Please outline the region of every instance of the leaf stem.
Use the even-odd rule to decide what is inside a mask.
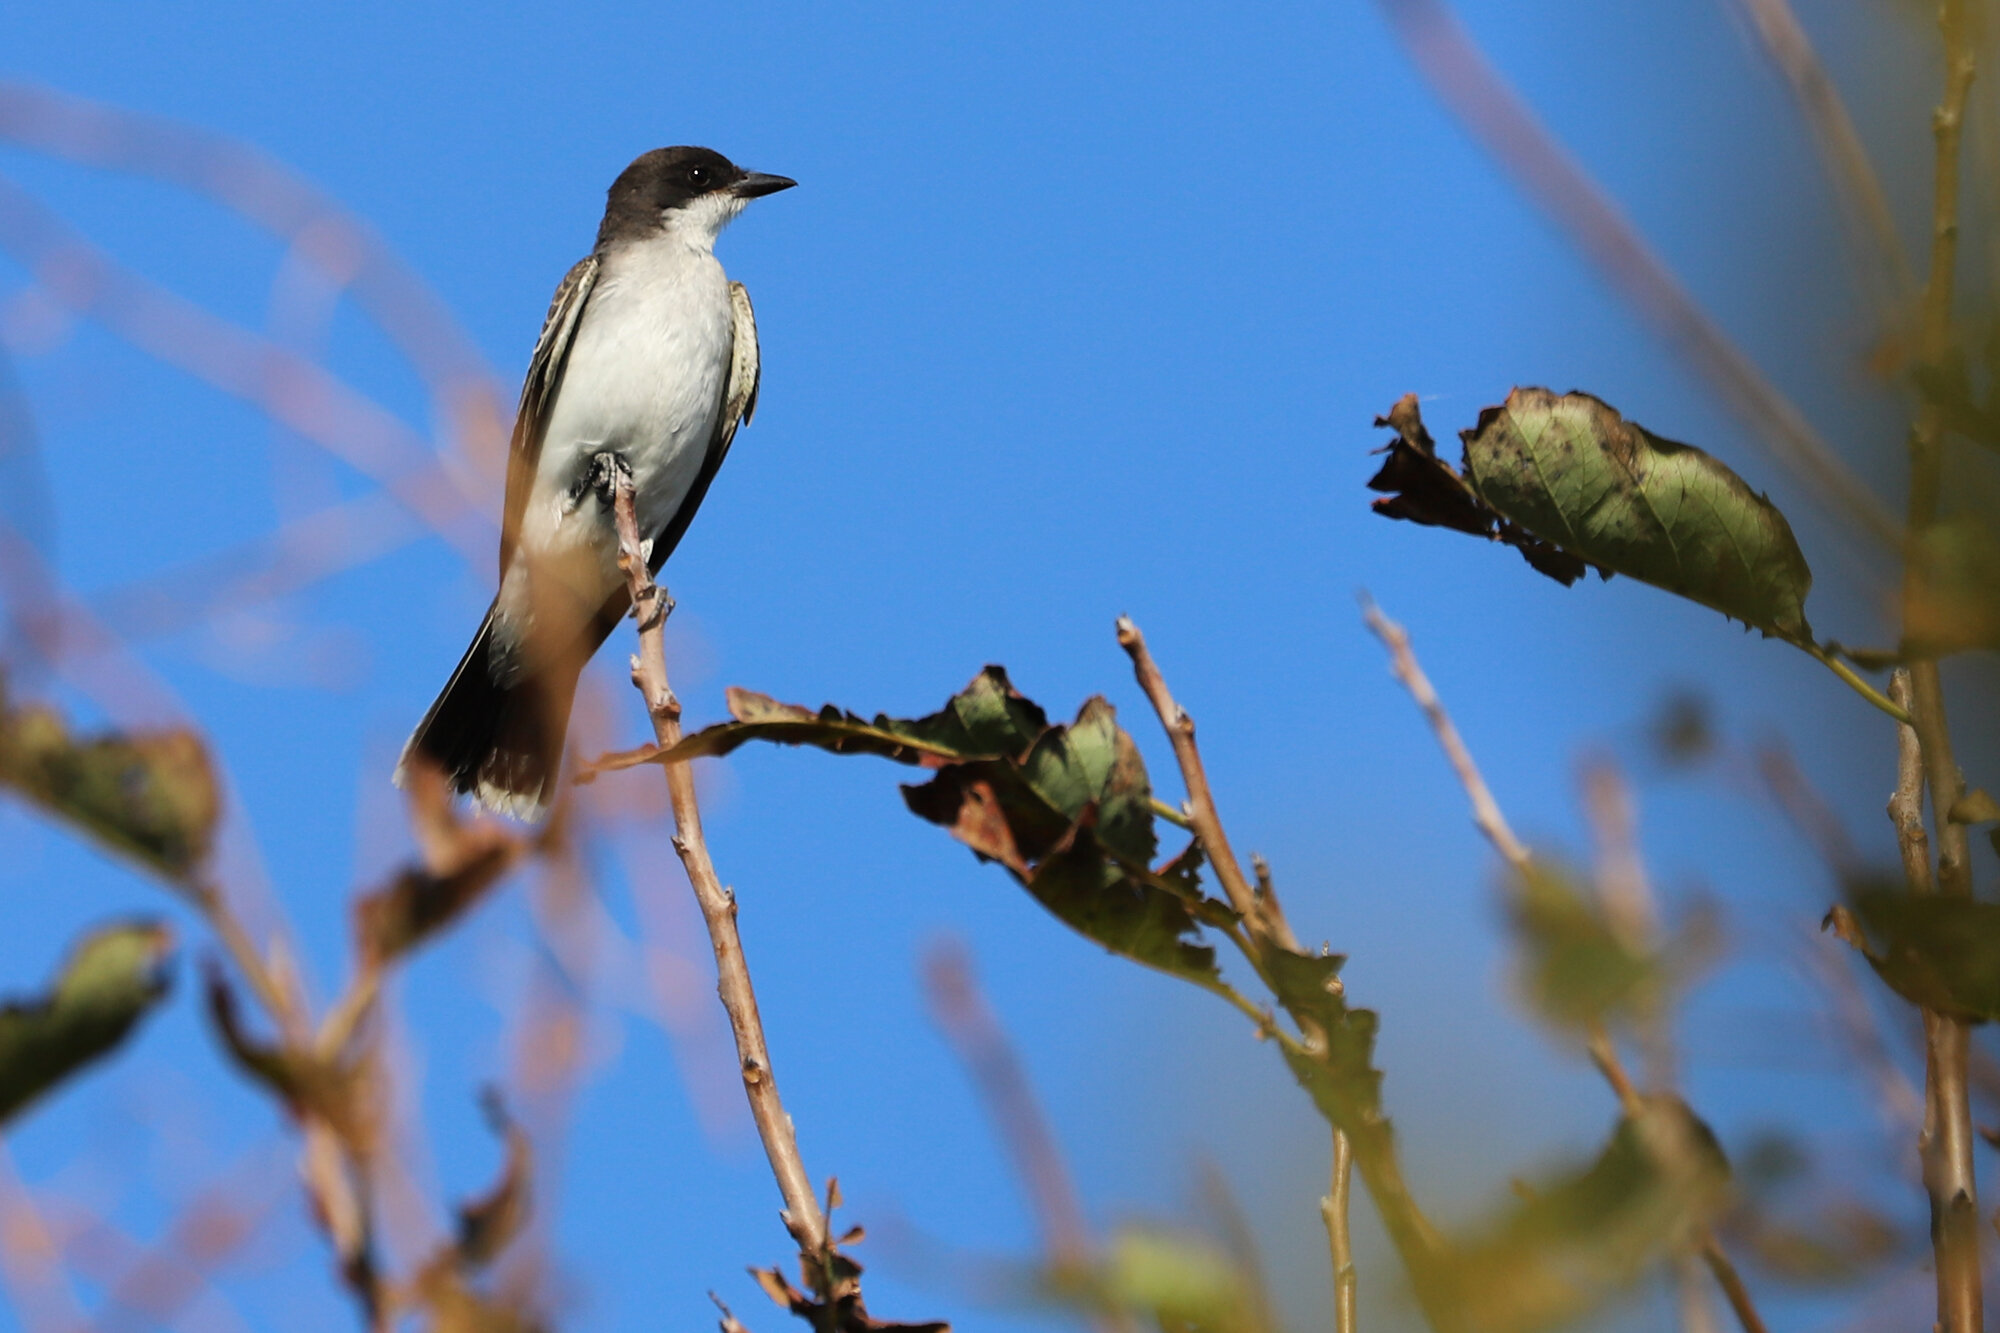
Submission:
[[[1871,705],[1902,724],[1907,725],[1912,721],[1909,713],[1871,685],[1829,648],[1818,644],[1801,645],[1803,650],[1826,666],[1834,674]]]

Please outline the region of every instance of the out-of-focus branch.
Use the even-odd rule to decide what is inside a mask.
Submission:
[[[1364,621],[1390,652],[1392,671],[1423,712],[1472,806],[1475,825],[1514,870],[1525,873],[1531,865],[1530,853],[1511,830],[1435,690],[1412,651],[1406,630],[1386,616],[1365,592],[1361,596]]]
[[[1362,600],[1365,622],[1390,651],[1394,673],[1421,708],[1474,807],[1476,824],[1516,872],[1526,874],[1532,867],[1532,856],[1513,834],[1414,653],[1405,630],[1385,615],[1364,593]],[[1626,881],[1614,889],[1614,900],[1607,904],[1608,915],[1625,930],[1646,930],[1656,914],[1635,848],[1616,845],[1631,838],[1630,813],[1616,808],[1625,798],[1599,792],[1593,802],[1596,815],[1606,822],[1600,840],[1607,844],[1606,864]],[[1640,1091],[1625,1069],[1610,1036],[1601,1023],[1591,1024],[1586,1048],[1593,1065],[1612,1089],[1625,1116],[1636,1117],[1644,1109]],[[1766,1333],[1762,1321],[1736,1273],[1708,1228],[1702,1227],[1694,1242],[1729,1300],[1745,1333]]]
[[[709,932],[717,964],[719,994],[734,1033],[744,1091],[784,1203],[783,1219],[816,1280],[823,1273],[829,1241],[825,1219],[800,1155],[793,1125],[781,1102],[737,925],[737,904],[732,892],[721,884],[706,849],[691,768],[684,762],[665,766],[676,830],[674,841]],[[649,575],[647,547],[639,532],[635,509],[633,478],[621,458],[605,457],[612,478],[621,567],[627,579],[638,624],[639,652],[632,660],[632,677],[645,702],[659,747],[669,750],[681,740],[680,705],[668,682],[662,630],[672,603]]]
[[[0,80],[0,138],[24,148],[100,168],[145,176],[191,190],[217,202],[285,240],[293,252],[322,271],[336,288],[349,291],[411,362],[428,387],[437,414],[473,456],[495,471],[504,445],[504,407],[494,375],[473,340],[435,292],[362,219],[278,161],[250,145],[165,118],[131,112],[20,81]]]
[[[1962,1021],[1927,1012],[1927,1110],[1922,1155],[1930,1205],[1941,1333],[1976,1333],[1983,1328],[1983,1299],[1973,1135],[1967,1069],[1969,1030]],[[1938,13],[1944,53],[1944,89],[1933,119],[1935,158],[1929,263],[1919,328],[1918,354],[1924,367],[1944,367],[1953,356],[1953,311],[1957,269],[1961,182],[1961,149],[1966,106],[1976,70],[1980,0],[1943,0]],[[1973,892],[1966,828],[1947,817],[1964,789],[1954,757],[1939,668],[1934,658],[1911,663],[1907,691],[1911,728],[1899,728],[1899,778],[1908,766],[1904,753],[1914,739],[1921,757],[1923,784],[1928,788],[1936,862],[1935,885],[1944,894],[1970,898]],[[1910,474],[1906,537],[1913,549],[1937,518],[1943,482],[1946,425],[1944,408],[1928,399],[1921,405],[1909,440]],[[1915,560],[1905,560],[1905,606],[1912,606],[1922,573]],[[1924,892],[1932,881],[1928,871],[1909,882],[1913,892]],[[1913,864],[1916,851],[1904,849],[1905,866]]]
[[[924,977],[932,1015],[973,1077],[996,1128],[1008,1148],[1032,1204],[1051,1265],[1059,1271],[1080,1266],[1088,1260],[1091,1248],[1088,1228],[1075,1187],[1055,1137],[1029,1085],[1027,1075],[1005,1033],[977,986],[965,948],[953,941],[933,948],[924,965]]]
[[[1885,546],[1899,547],[1902,534],[1884,507],[1810,424],[1798,407],[1776,389],[1696,302],[1615,205],[1552,136],[1488,60],[1443,0],[1378,0],[1385,15],[1438,96],[1468,130],[1520,182],[1526,193],[1558,222],[1620,292],[1763,438],[1779,462],[1795,473],[1826,508]]]
[[[403,505],[471,559],[488,559],[491,523],[434,464],[437,456],[422,435],[321,367],[120,267],[24,190],[0,180],[0,247],[33,272],[51,297],[76,314],[89,317],[146,353],[254,406],[378,482]]]
[[[1883,324],[1896,329],[1906,322],[1916,285],[1884,191],[1848,111],[1788,0],[1737,0],[1768,55],[1791,88],[1847,216],[1859,260]]]

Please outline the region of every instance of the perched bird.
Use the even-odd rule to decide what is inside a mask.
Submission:
[[[633,477],[635,514],[655,573],[679,543],[757,397],[760,364],[753,313],[744,287],[728,280],[712,249],[720,232],[752,199],[794,186],[790,178],[742,170],[712,149],[682,146],[654,150],[637,158],[612,184],[594,248],[557,287],[526,374],[511,441],[499,559],[499,592],[454,673],[407,743],[394,778],[403,786],[413,764],[431,764],[482,806],[528,821],[542,816],[554,794],[571,703],[580,670],[630,608],[629,590],[617,563],[618,548],[602,455],[616,455]]]

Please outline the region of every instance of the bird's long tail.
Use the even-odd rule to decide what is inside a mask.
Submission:
[[[525,821],[541,819],[554,797],[570,710],[580,671],[588,654],[560,654],[531,670],[507,673],[514,678],[502,682],[493,657],[494,611],[491,607],[451,678],[407,742],[394,781],[403,786],[412,761],[426,762],[442,770],[454,792],[472,795],[481,806]]]

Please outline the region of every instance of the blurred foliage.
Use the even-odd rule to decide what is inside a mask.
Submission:
[[[1688,1247],[1729,1201],[1729,1166],[1712,1132],[1678,1098],[1658,1096],[1645,1099],[1637,1115],[1620,1119],[1607,1145],[1589,1166],[1551,1181],[1459,1241],[1434,1279],[1443,1303],[1462,1327],[1482,1333],[1524,1333],[1577,1319],[1629,1288],[1661,1254]]]
[[[1716,928],[1705,914],[1694,915],[1665,944],[1635,938],[1611,918],[1602,893],[1588,889],[1564,869],[1544,858],[1536,858],[1525,873],[1510,873],[1507,909],[1517,948],[1521,990],[1534,1012],[1558,1028],[1582,1030],[1595,1025],[1657,1017],[1716,945]]]
[[[1864,956],[1884,982],[1911,1003],[1969,1022],[2000,1020],[2000,905],[1948,895],[1916,895],[1885,887],[1865,887],[1851,895],[1850,906],[1835,906],[1825,923]]]
[[[2000,539],[1985,520],[1974,514],[1960,512],[1926,529],[1911,542],[1902,652],[1917,656],[1936,656],[1973,649],[2000,649]]]
[[[48,992],[34,999],[12,1001],[0,1008],[0,1124],[5,1122],[70,1075],[115,1050],[141,1018],[165,998],[168,990],[167,967],[173,936],[162,924],[134,922],[101,927],[85,937],[73,950]]]
[[[1257,1282],[1228,1252],[1198,1236],[1146,1226],[1126,1226],[1115,1232],[1104,1254],[1080,1269],[1052,1272],[1047,1279],[1048,1290],[1062,1303],[1085,1314],[1119,1313],[1140,1316],[1167,1333],[1267,1333],[1268,1323]]]
[[[0,785],[170,880],[183,883],[209,855],[220,814],[220,795],[204,742],[194,731],[179,729],[73,737],[60,714],[48,708],[15,704],[7,697],[4,678],[0,676]]]

